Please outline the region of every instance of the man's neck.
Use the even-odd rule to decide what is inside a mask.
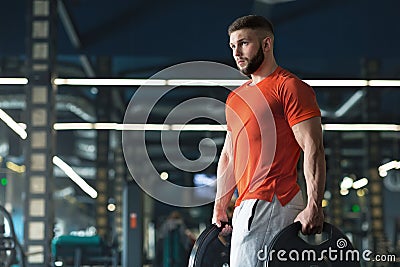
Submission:
[[[256,84],[258,83],[270,75],[270,74],[274,72],[278,66],[274,58],[270,59],[272,60],[264,60],[263,64],[261,65],[257,71],[252,74],[251,75],[252,80],[252,84]]]

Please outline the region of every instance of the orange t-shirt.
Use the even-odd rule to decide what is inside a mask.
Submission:
[[[301,149],[294,137],[291,127],[299,122],[321,115],[313,89],[294,75],[280,66],[275,71],[256,85],[251,85],[251,81],[247,82],[229,94],[226,103],[226,116],[228,131],[231,131],[233,155],[234,159],[234,174],[239,194],[236,203],[237,207],[243,199],[257,199],[272,201],[274,193],[282,205],[286,205],[297,193],[300,188],[297,182],[297,165]]]

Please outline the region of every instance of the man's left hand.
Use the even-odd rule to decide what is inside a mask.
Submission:
[[[302,233],[306,235],[316,234],[322,232],[324,220],[324,216],[322,207],[318,207],[315,205],[307,205],[307,207],[302,211],[301,211],[295,219],[294,222],[299,221],[302,225]]]

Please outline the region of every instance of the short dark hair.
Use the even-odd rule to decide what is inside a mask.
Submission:
[[[265,31],[268,32],[273,35],[274,33],[273,26],[271,22],[269,20],[262,16],[256,15],[246,15],[248,16],[244,16],[237,19],[229,26],[228,30],[228,34],[231,35],[232,32],[243,29],[247,28],[252,29],[260,29]]]

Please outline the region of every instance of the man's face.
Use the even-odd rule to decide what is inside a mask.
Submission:
[[[232,50],[233,56],[236,62],[238,68],[244,75],[249,75],[255,72],[260,66],[264,60],[264,53],[262,48],[262,44],[258,36],[256,31],[252,29],[242,29],[237,31],[232,32],[230,36],[230,46]]]

